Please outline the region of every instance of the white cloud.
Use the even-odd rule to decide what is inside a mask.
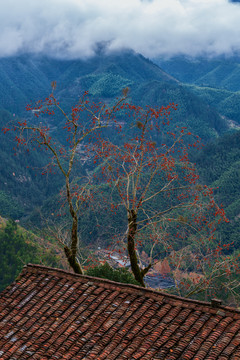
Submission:
[[[47,53],[55,56],[68,57],[87,57],[93,54],[98,42],[107,42],[109,50],[114,50],[124,48],[130,48],[149,57],[160,55],[173,55],[180,54],[197,55],[205,53],[212,55],[216,55],[224,53],[230,54],[240,49],[240,4],[230,3],[226,0],[20,0],[0,0],[0,56],[6,56],[21,52]]]

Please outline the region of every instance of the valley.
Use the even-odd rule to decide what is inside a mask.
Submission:
[[[239,161],[240,149],[240,83],[240,59],[193,60],[178,58],[167,61],[154,59],[153,62],[130,50],[110,55],[99,54],[87,61],[81,60],[60,60],[37,56],[30,57],[24,56],[0,59],[0,125],[2,129],[10,124],[26,118],[31,122],[37,121],[33,114],[25,111],[26,105],[45,98],[51,93],[51,81],[57,81],[55,95],[65,112],[69,114],[83,92],[88,89],[89,101],[99,102],[111,106],[117,97],[121,97],[123,88],[129,88],[128,101],[141,106],[166,106],[170,103],[178,104],[178,110],[171,115],[169,132],[173,131],[177,123],[179,128],[186,127],[190,132],[199,136],[204,146],[199,152],[190,149],[189,154],[191,161],[195,163],[201,182],[213,188],[216,203],[222,204],[230,221],[219,225],[212,246],[232,245],[223,250],[223,255],[237,257],[240,250],[239,232],[240,228],[240,216],[239,183],[240,167]],[[40,234],[47,226],[51,229],[66,229],[69,220],[67,216],[58,216],[62,210],[60,192],[64,185],[64,180],[58,171],[42,176],[42,170],[50,160],[49,154],[42,152],[38,149],[28,152],[22,149],[16,149],[15,133],[10,131],[5,134],[1,131],[0,156],[1,169],[0,194],[0,216],[19,222],[24,228]],[[104,183],[94,183],[94,205],[86,206],[79,216],[79,230],[84,260],[99,247],[119,250],[120,246],[112,245],[113,240],[123,241],[127,225],[123,208],[118,208],[115,214],[107,210],[102,201],[111,197],[118,203],[117,194]],[[73,171],[73,180],[89,174],[97,174],[99,169],[95,169],[85,155],[84,144],[79,146],[78,151],[81,165]],[[42,119],[43,123],[47,121],[51,134],[59,144],[64,142],[64,133],[61,129],[64,124],[64,117],[59,113],[47,120],[45,114]],[[156,245],[153,251],[145,239],[139,248],[141,261],[145,254],[149,258],[151,251],[155,261],[163,261],[167,254],[163,246]],[[45,264],[55,266],[62,246],[48,235],[54,245],[50,256],[45,258],[41,255],[40,260],[33,257],[31,261],[41,261]],[[121,147],[123,140],[110,126],[104,134]],[[130,124],[121,113],[119,122],[124,132],[132,131]],[[188,273],[198,274],[195,268],[189,269]],[[189,257],[193,257],[194,251],[191,247]],[[159,204],[152,203],[156,210]],[[231,281],[236,281],[236,273]],[[190,238],[186,248],[191,244]],[[27,241],[24,235],[21,240]],[[146,231],[145,238],[150,235]],[[223,275],[220,282],[225,280]],[[23,262],[30,261],[24,258]]]

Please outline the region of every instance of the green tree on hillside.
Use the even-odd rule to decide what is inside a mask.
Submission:
[[[1,253],[0,262],[0,292],[8,285],[13,282],[22,270],[23,266],[29,263],[34,263],[55,266],[57,265],[57,260],[55,256],[49,251],[45,251],[31,241],[31,237],[29,233],[27,234],[22,231],[14,220],[9,220],[5,225],[1,225],[0,232],[0,255]]]

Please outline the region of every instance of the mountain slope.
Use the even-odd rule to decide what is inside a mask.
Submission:
[[[194,58],[194,59],[183,57],[176,57],[167,60],[161,59],[155,59],[156,63],[167,72],[180,81],[184,83],[195,84],[195,85],[220,88],[235,92],[240,90],[240,58],[236,57],[226,58],[220,57],[211,59],[203,58]]]
[[[105,102],[111,101],[121,95],[121,91],[125,86],[130,88],[129,96],[139,105],[147,104],[151,106],[157,106],[166,105],[170,102],[179,103],[179,111],[175,120],[180,122],[181,126],[188,126],[191,131],[206,139],[216,136],[227,129],[225,121],[214,109],[210,109],[202,99],[181,85],[178,80],[168,74],[151,61],[130,51],[108,55],[100,54],[88,60],[62,60],[22,56],[16,58],[0,59],[0,77],[2,81],[0,87],[0,107],[25,117],[25,107],[28,102],[44,98],[50,93],[51,81],[57,81],[57,87],[56,94],[64,108],[69,110],[83,91],[88,90],[90,95]]]
[[[28,57],[24,56],[0,59],[0,107],[6,107],[10,112],[4,110],[0,111],[0,128],[4,127],[12,119],[16,121],[17,116],[12,118],[13,113],[22,116],[26,116],[25,107],[29,101],[45,98],[51,90],[51,81],[56,80],[57,84],[56,95],[64,109],[70,110],[71,106],[75,104],[83,91],[89,90],[89,96],[96,101],[110,102],[118,96],[121,96],[121,92],[124,87],[129,87],[129,101],[133,101],[135,104],[155,106],[168,105],[170,101],[179,104],[178,111],[173,114],[173,125],[186,126],[192,132],[206,140],[217,137],[224,132],[227,128],[225,119],[219,115],[217,111],[208,105],[202,93],[198,89],[184,86],[177,80],[168,74],[151,61],[130,51],[120,53],[109,55],[99,54],[88,60],[61,60],[38,57]],[[4,135],[1,131],[0,156],[1,165],[0,186],[0,215],[16,218],[23,217],[34,211],[47,200],[51,202],[51,196],[55,195],[61,187],[62,181],[58,176],[44,178],[40,173],[32,168],[40,169],[49,162],[48,158],[37,152],[15,156],[13,151],[14,143],[14,133]],[[51,119],[52,135],[60,141],[59,129],[64,119],[57,117]],[[221,101],[225,101],[225,97],[221,95]]]
[[[156,62],[172,75],[185,84],[184,86],[192,93],[199,97],[212,108],[214,108],[219,113],[230,120],[230,125],[234,126],[240,124],[240,58],[237,57],[229,58],[206,59],[202,58],[192,59],[181,57],[165,60],[157,59]],[[231,123],[231,121],[236,122],[237,124]]]
[[[227,118],[229,123],[231,127],[235,127],[240,128],[240,91],[236,92],[232,92],[228,90],[218,88],[204,87],[206,86],[187,85],[185,83],[184,87],[201,99],[212,108],[214,108],[221,114]]]
[[[0,216],[17,219],[27,214],[42,205],[42,202],[47,198],[57,193],[62,185],[62,178],[57,175],[51,175],[51,177],[46,177],[41,175],[42,169],[50,161],[48,155],[36,149],[35,151],[27,152],[22,149],[15,154],[14,147],[16,147],[16,143],[14,140],[15,132],[7,132],[5,135],[1,130],[0,155],[0,212]],[[11,114],[5,110],[0,110],[0,129],[6,126],[11,120]]]
[[[226,135],[216,141],[216,142],[206,145],[200,153],[195,154],[192,160],[196,163],[202,182],[212,186],[215,190],[215,196],[218,203],[223,205],[230,222],[221,226],[218,232],[219,236],[228,243],[234,242],[235,247],[239,249],[240,243],[239,235],[240,229],[240,200],[239,196],[240,190],[240,139],[240,130],[232,134]]]

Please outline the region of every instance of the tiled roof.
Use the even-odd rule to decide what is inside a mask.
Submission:
[[[18,280],[0,294],[0,360],[11,359],[33,359],[44,360],[51,359],[88,360],[93,359],[102,360],[124,359],[128,360],[139,359],[143,360],[163,359],[172,360],[179,359],[218,360],[240,359],[240,312],[234,309],[218,305],[213,306],[209,303],[185,299],[146,289],[137,286],[115,283],[111,281],[85,276],[76,275],[65,271],[34,265],[29,265],[24,268]]]

